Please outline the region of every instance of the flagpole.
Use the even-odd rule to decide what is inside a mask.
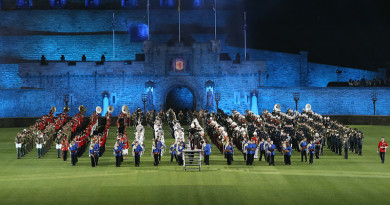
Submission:
[[[149,0],[147,2],[147,9],[148,23],[148,40],[150,40],[150,5]]]
[[[247,47],[247,41],[246,26],[247,26],[246,23],[246,12],[244,12],[244,41],[245,45],[244,49],[245,47],[244,52],[244,59],[246,62]]]
[[[217,12],[216,8],[217,2],[216,4],[217,0],[215,0],[214,4],[214,8],[215,20],[215,30],[214,28],[215,32],[215,41],[217,38]]]
[[[112,21],[112,25],[113,37],[113,61],[115,61],[115,35],[114,24],[114,20],[115,16],[113,11]]]
[[[181,7],[180,2],[180,0],[178,2],[178,6],[179,20],[179,44],[181,41],[181,11],[180,13],[181,8],[179,7]]]

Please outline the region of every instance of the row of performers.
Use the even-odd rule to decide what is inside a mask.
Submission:
[[[102,110],[99,106],[95,112],[91,115],[89,124],[84,131],[77,135],[71,141],[69,145],[68,139],[65,135],[62,140],[61,144],[57,144],[57,148],[58,158],[59,156],[60,148],[62,151],[62,157],[65,162],[67,159],[68,151],[70,151],[71,163],[74,167],[78,161],[78,158],[82,156],[86,151],[89,143],[88,155],[91,160],[91,166],[94,167],[98,165],[99,157],[103,156],[106,149],[106,143],[109,132],[109,128],[111,124],[111,112],[113,111],[112,107],[106,114],[104,119],[99,124],[98,117]],[[61,138],[58,138],[57,143],[60,142]]]
[[[289,110],[287,114],[274,110],[273,114],[265,111],[260,115],[254,115],[251,111],[247,111],[246,115],[242,115],[236,111],[233,111],[231,116],[226,115],[222,110],[218,110],[218,114],[209,118],[206,124],[207,132],[213,142],[222,153],[225,153],[226,148],[232,149],[232,145],[236,145],[237,149],[246,156],[247,152],[245,145],[249,141],[255,140],[257,148],[256,153],[259,153],[261,148],[259,142],[269,138],[273,141],[277,151],[283,153],[286,142],[294,149],[301,151],[301,145],[305,138],[313,143],[318,157],[323,151],[326,139],[330,148],[335,146],[330,139],[337,138],[338,149],[337,153],[341,153],[340,144],[347,151],[350,149],[349,142],[356,138],[354,145],[356,152],[361,154],[362,146],[363,133],[355,129],[353,130],[336,122],[322,116],[309,110],[305,110],[302,114]],[[344,158],[348,158],[348,153],[346,153]]]
[[[57,133],[63,126],[67,120],[67,112],[69,111],[66,107],[64,110],[55,120],[53,114],[56,110],[56,107],[52,107],[48,115],[43,116],[35,122],[35,124],[24,130],[16,136],[14,141],[16,146],[17,158],[20,159],[25,156],[28,152],[32,151],[34,147],[34,143],[36,145],[37,153],[38,158],[40,158],[49,150],[54,139]]]

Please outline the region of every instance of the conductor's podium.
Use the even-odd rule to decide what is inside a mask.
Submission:
[[[198,169],[200,172],[201,166],[202,150],[200,149],[190,150],[192,149],[186,149],[182,151],[183,153],[183,165],[184,171],[187,171],[189,169]]]

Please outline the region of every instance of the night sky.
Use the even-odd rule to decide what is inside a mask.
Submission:
[[[244,7],[236,10],[237,12],[232,20],[232,27],[238,28],[243,27],[243,10],[247,10],[248,47],[262,49],[286,52],[297,53],[302,50],[309,50],[309,60],[313,62],[369,69],[381,67],[390,67],[390,7],[383,1],[361,0],[355,0],[351,1],[343,0],[334,1],[328,0],[317,1],[313,0],[247,0]],[[242,29],[229,29],[229,43],[238,46],[243,46],[243,40],[239,41],[231,39],[242,39]]]

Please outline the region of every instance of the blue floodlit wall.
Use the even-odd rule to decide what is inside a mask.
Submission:
[[[111,61],[113,57],[112,32],[112,10],[26,10],[1,11],[0,28],[0,39],[0,117],[36,117],[47,114],[52,105],[60,108],[64,107],[63,96],[68,93],[71,99],[70,106],[70,115],[76,114],[78,106],[82,104],[88,108],[87,115],[91,114],[97,106],[103,106],[103,93],[109,93],[109,104],[115,107],[114,115],[118,115],[122,105],[127,104],[131,111],[143,106],[140,95],[145,92],[145,83],[151,80],[155,83],[154,92],[154,106],[157,110],[163,109],[168,92],[179,86],[184,86],[192,90],[197,110],[205,107],[207,98],[205,83],[210,80],[214,82],[213,92],[221,92],[220,108],[228,112],[234,109],[243,112],[247,109],[255,108],[251,97],[251,93],[257,93],[257,107],[260,113],[263,109],[271,110],[276,103],[281,104],[284,111],[288,108],[295,108],[292,92],[301,92],[301,98],[298,105],[300,110],[309,102],[312,106],[314,111],[323,114],[372,114],[373,106],[370,96],[374,91],[378,94],[377,115],[390,115],[390,88],[326,88],[327,83],[336,81],[345,82],[351,79],[371,79],[375,77],[384,78],[385,70],[371,71],[308,62],[308,52],[286,53],[261,50],[247,49],[251,60],[244,62],[244,48],[230,46],[225,43],[226,35],[218,34],[221,44],[221,48],[212,48],[210,41],[215,35],[206,33],[190,34],[197,43],[190,47],[169,48],[165,46],[148,49],[148,45],[142,42],[147,36],[145,9],[115,10],[115,60],[120,62],[107,62],[103,65],[97,65],[95,61],[99,61],[102,54],[106,55],[106,61]],[[163,32],[170,27],[177,28],[177,1],[173,1],[173,9],[152,9],[150,26],[151,32],[150,39],[155,42],[167,42],[175,35]],[[185,10],[181,13],[183,25],[198,25],[213,31],[214,17],[212,9]],[[176,53],[183,53],[190,60],[191,73],[184,76],[170,76],[164,70],[168,60]],[[241,55],[241,64],[234,64],[230,61],[219,61],[219,50],[234,59],[237,52]],[[218,16],[219,31],[226,27],[230,18],[224,18],[230,11],[220,10]],[[67,61],[80,61],[83,54],[92,62],[78,62],[73,67],[66,62],[57,62],[63,54]],[[146,62],[134,61],[130,64],[123,61],[134,60],[137,53],[145,53]],[[50,61],[47,66],[33,61],[39,61],[42,54]],[[337,70],[343,71],[340,75],[335,74]],[[194,0],[191,3],[206,2]]]

